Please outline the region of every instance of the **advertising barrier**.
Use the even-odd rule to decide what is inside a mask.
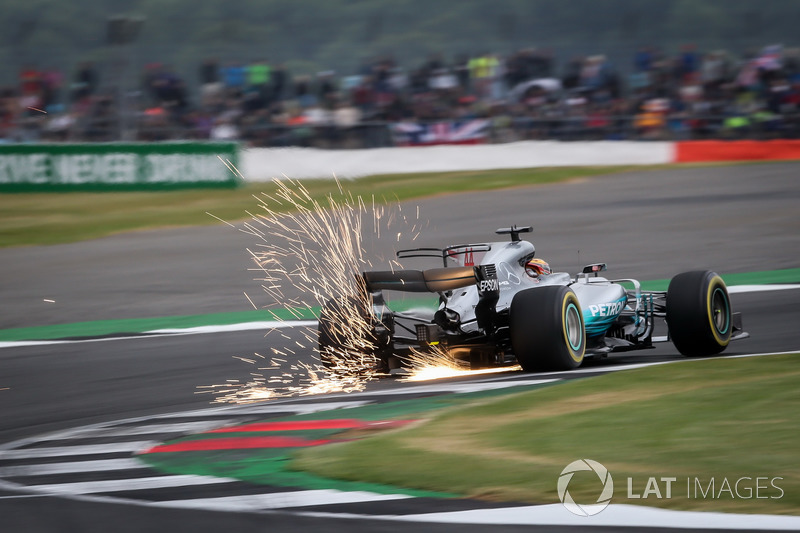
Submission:
[[[599,141],[580,142],[532,141],[464,146],[415,146],[387,148],[326,150],[315,148],[240,148],[237,143],[206,142],[0,145],[0,192],[30,191],[117,190],[164,190],[205,187],[226,188],[236,186],[244,180],[251,182],[267,181],[285,176],[295,179],[331,179],[335,176],[346,179],[385,174],[568,166],[645,165],[715,161],[776,160],[800,160],[800,140],[744,141],[685,141],[681,142]]]
[[[671,142],[609,141],[583,142],[537,141],[521,141],[510,143],[463,145],[413,146],[405,147],[341,150],[326,150],[314,148],[246,148],[242,150],[241,169],[248,182],[267,181],[284,176],[295,179],[332,179],[334,175],[345,180],[374,175],[414,173],[571,166],[635,165],[658,165],[672,162],[674,148]]]
[[[41,144],[0,146],[0,192],[30,191],[113,190],[164,190],[203,187],[234,187],[240,182],[233,169],[238,163],[237,143],[186,143]]]
[[[761,141],[747,140],[725,141],[712,140],[706,141],[689,141],[676,143],[676,155],[674,161],[679,163],[698,162],[729,161],[782,160],[795,160],[800,159],[800,140],[792,139],[778,139]]]

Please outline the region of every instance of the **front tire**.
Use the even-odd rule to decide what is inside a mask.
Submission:
[[[682,355],[693,357],[718,354],[726,348],[730,341],[732,330],[732,314],[730,300],[724,281],[713,271],[693,271],[683,273],[672,278],[667,291],[666,318],[672,342]]]
[[[566,286],[547,286],[521,291],[514,296],[510,308],[509,324],[512,348],[519,363],[525,371],[560,370],[569,370],[580,366],[584,358],[586,338],[584,321],[579,301],[575,293]]]

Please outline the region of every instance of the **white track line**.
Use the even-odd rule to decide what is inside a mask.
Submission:
[[[797,350],[779,352],[759,353],[755,353],[735,355],[718,355],[705,358],[690,358],[676,359],[644,363],[628,364],[613,366],[596,366],[565,371],[561,371],[537,373],[536,375],[544,377],[552,375],[562,376],[566,378],[576,375],[590,373],[597,373],[604,374],[627,370],[632,370],[654,366],[713,359],[720,360],[738,358],[756,357],[776,355],[787,355],[800,353],[800,345]],[[488,378],[487,381],[497,381],[504,380],[512,384],[516,380],[522,381],[525,378],[508,375],[504,376]],[[354,395],[366,394],[368,393],[354,393]]]
[[[50,457],[77,456],[101,454],[120,453],[133,453],[150,448],[158,443],[158,441],[140,441],[136,442],[129,442],[92,445],[21,449],[7,450],[0,450],[0,460],[31,459]]]
[[[732,294],[743,293],[776,291],[783,290],[800,289],[800,284],[769,284],[765,285],[733,285],[727,287],[728,292]]]
[[[8,341],[0,342],[0,349],[5,348],[67,344],[98,342],[106,342],[124,340],[145,340],[157,337],[191,335],[198,334],[231,332],[255,330],[261,330],[268,331],[274,329],[280,329],[298,327],[316,327],[318,321],[269,321],[249,322],[227,325],[217,325],[193,327],[180,329],[174,328],[154,330],[145,332],[141,335],[116,336],[98,338],[82,339]]]
[[[234,405],[224,407],[201,410],[185,413],[195,416],[209,416],[206,414],[209,410],[218,413],[223,413],[230,412],[230,414],[243,415],[277,413],[288,412],[286,413],[305,414],[340,409],[357,407],[371,403],[370,401],[354,400],[349,401],[312,403],[302,404],[271,404],[269,400],[265,400],[266,404],[255,404],[251,406]],[[171,416],[183,416],[180,412],[175,414],[160,415],[156,418],[167,418]]]
[[[75,438],[118,437],[153,434],[168,434],[201,432],[221,427],[231,422],[230,420],[212,420],[214,421],[191,422],[172,424],[152,424],[128,427],[93,427],[72,429],[41,436],[36,439],[42,441],[71,439]]]
[[[167,475],[163,476],[117,480],[70,483],[39,485],[29,485],[24,488],[55,494],[85,494],[126,491],[206,485],[230,483],[240,481],[236,479],[193,475]]]
[[[218,333],[242,331],[253,330],[265,330],[296,327],[317,327],[317,320],[293,320],[291,321],[268,321],[250,322],[226,325],[214,325],[183,328],[170,328],[148,331],[147,334],[191,334]]]
[[[357,393],[361,396],[379,396],[427,393],[443,392],[466,393],[500,389],[521,386],[531,386],[561,381],[555,378],[553,379],[534,379],[507,381],[490,381],[463,383],[445,383],[426,385],[419,385],[387,390],[371,391]]]
[[[411,496],[396,494],[381,494],[359,491],[342,491],[327,489],[260,494],[228,497],[165,501],[154,503],[155,506],[175,508],[202,509],[233,511],[261,510],[323,505],[343,504],[384,501],[411,498]]]
[[[457,524],[574,526],[593,527],[607,526],[626,527],[711,529],[792,530],[800,530],[800,517],[792,516],[720,513],[716,512],[679,511],[624,504],[611,504],[605,510],[594,516],[584,517],[573,515],[560,504],[534,506],[394,516],[348,515],[352,518]],[[315,513],[298,513],[308,516],[342,516],[334,513]]]
[[[0,467],[0,477],[9,477],[64,474],[88,472],[97,472],[139,469],[149,468],[149,466],[136,459],[130,458],[123,458],[121,459],[98,460],[88,461],[77,461],[60,463],[38,464],[9,466],[5,467]]]

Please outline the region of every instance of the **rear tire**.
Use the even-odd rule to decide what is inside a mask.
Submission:
[[[572,290],[564,286],[546,286],[522,291],[514,296],[510,308],[509,324],[512,348],[517,359],[524,370],[529,372],[547,370],[569,370],[580,366],[584,358],[586,338],[584,321],[578,298]]]
[[[672,342],[681,354],[692,357],[718,354],[726,348],[730,341],[732,330],[732,314],[730,300],[724,281],[713,271],[692,271],[679,274],[672,279],[668,287],[666,305],[666,318]]]

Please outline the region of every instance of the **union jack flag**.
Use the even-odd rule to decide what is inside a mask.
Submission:
[[[445,144],[478,144],[486,142],[489,125],[489,120],[483,119],[474,119],[463,121],[449,121],[430,123],[402,122],[390,125],[395,144],[399,146],[425,146]]]

